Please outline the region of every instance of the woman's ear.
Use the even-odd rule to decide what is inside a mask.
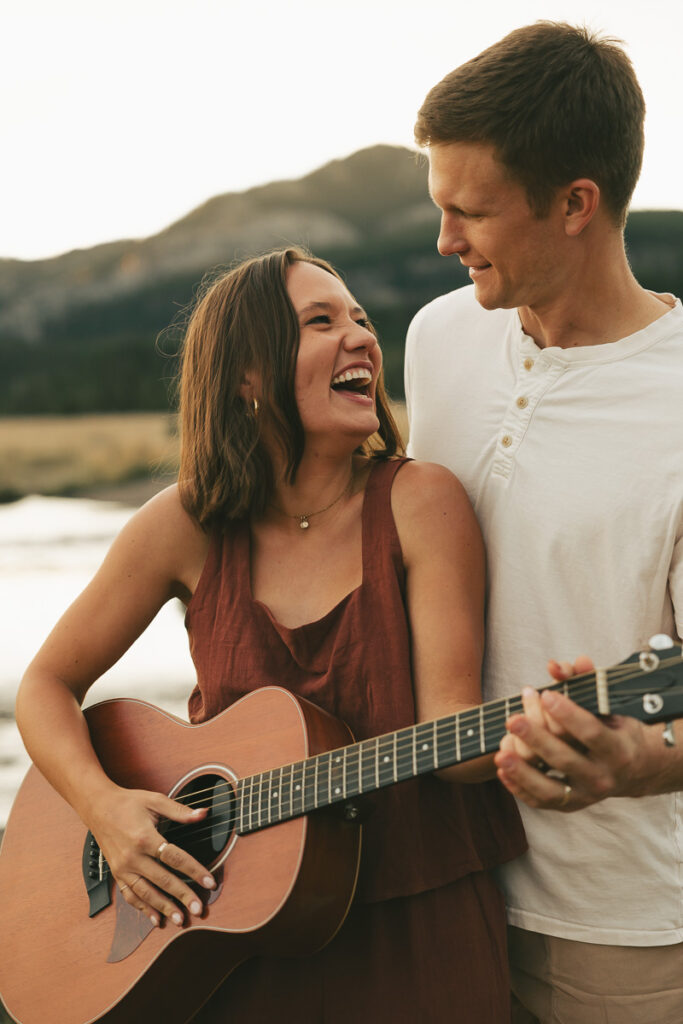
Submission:
[[[259,404],[258,396],[260,393],[260,383],[257,377],[254,373],[249,372],[244,374],[240,387],[240,394],[246,405],[257,415]]]
[[[256,378],[254,374],[250,372],[243,375],[240,387],[240,395],[247,404],[251,404],[256,398],[257,393]]]

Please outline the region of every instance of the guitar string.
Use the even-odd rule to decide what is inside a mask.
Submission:
[[[480,705],[459,713],[461,725],[467,725],[469,721],[467,715],[471,717],[472,724],[479,726],[482,715],[479,708],[484,708],[484,732],[505,721],[509,714],[515,713],[499,706],[501,701],[492,702],[496,707],[489,706],[492,713],[487,714],[486,705]],[[255,780],[281,769],[284,772],[320,758],[330,757],[339,751],[331,750],[322,752],[309,758],[286,765],[274,767],[239,780],[244,783],[250,779]],[[389,733],[382,736],[360,741],[345,748],[337,748],[341,751],[355,748],[362,754],[367,752],[370,758],[375,756],[381,740],[392,740],[394,733]],[[479,747],[479,737],[460,736],[461,750],[474,751]],[[203,805],[196,798],[213,791],[215,787],[211,786],[203,790],[195,790],[192,794],[192,801],[178,800],[189,807]],[[403,767],[413,762],[414,757],[411,743],[409,750],[403,750],[396,760],[397,767]],[[437,742],[444,737],[438,737],[439,730],[451,732],[453,725],[453,719],[456,715],[451,715],[437,721]],[[643,685],[643,688],[629,691],[629,697],[635,697],[644,695],[650,691],[651,687]],[[578,696],[581,689],[592,688],[584,686],[572,689],[573,695]],[[521,705],[521,699],[518,695],[508,700]],[[418,723],[432,730],[434,722]],[[404,727],[406,731],[411,734],[416,730],[414,726]],[[633,673],[632,678],[645,677],[643,673]],[[676,662],[680,659],[676,658],[671,662]],[[405,731],[401,728],[397,733]],[[364,745],[366,750],[361,749]],[[593,677],[591,684],[595,681]]]
[[[215,824],[210,824],[212,815],[222,807],[232,807],[233,813],[225,817],[225,820],[221,822],[221,827],[227,826],[226,836],[232,832],[240,817],[239,809],[235,806],[239,800],[239,796],[232,791],[228,800],[217,801],[212,807],[210,816],[202,822],[203,828],[197,829],[177,823],[173,823],[173,826],[166,831],[166,835],[173,834],[184,829],[188,828],[192,830],[192,834],[190,838],[196,839],[205,835],[218,835]],[[249,806],[248,816],[251,824],[251,820],[254,816],[258,818],[258,827],[278,822],[269,821],[263,822],[264,817],[271,817],[270,810],[271,804],[264,808],[261,792],[256,798],[257,806],[255,810],[251,805],[253,804],[254,792],[249,799],[250,808]],[[397,770],[401,770],[409,765],[412,767],[414,759],[410,751],[402,760],[397,757],[396,762]],[[295,814],[282,816],[280,814],[280,808],[278,805],[276,815],[279,820],[286,820],[303,815],[316,808],[310,807],[303,809]],[[310,798],[310,780],[308,784],[304,783],[304,789],[299,799],[305,800],[307,796]],[[365,792],[375,792],[384,786],[367,786]],[[674,687],[668,691],[673,693],[683,692],[683,688],[679,687]],[[273,771],[279,771],[279,767],[268,770],[260,775],[264,776]],[[477,750],[477,743],[470,744],[472,750]],[[338,801],[331,802],[341,802],[349,797],[345,796]],[[648,687],[642,690],[643,694],[648,692]],[[259,777],[258,775],[249,777],[254,779]],[[363,791],[361,788],[358,795],[362,795]],[[215,815],[220,822],[220,816]],[[283,766],[284,772],[287,766]],[[412,771],[408,777],[412,777]],[[187,804],[187,806],[192,806],[192,804]],[[324,752],[321,756],[328,752]],[[196,792],[193,796],[197,796]]]
[[[449,715],[437,720],[437,730],[451,730],[453,726],[453,718],[457,719],[461,726],[470,724],[470,720],[479,727],[481,718],[485,718],[483,731],[507,719],[508,715],[519,713],[510,706],[515,704],[521,706],[521,696],[516,695],[508,699],[508,708],[505,707],[505,700],[497,700],[488,704],[478,705],[460,712]],[[373,743],[376,747],[382,740],[391,740],[395,734],[392,732],[379,736],[360,741],[347,747],[325,751],[289,765],[277,766],[245,778],[256,778],[269,772],[290,769],[307,761],[311,761],[346,750],[365,746],[368,750]],[[412,733],[420,726],[432,730],[435,722],[424,722],[397,730],[396,733],[407,732]],[[591,691],[595,682],[595,677],[591,675],[590,684],[572,688],[572,696],[582,696],[582,691]],[[652,689],[649,685],[642,688],[629,691],[629,698],[643,696]],[[196,797],[212,791],[214,787],[210,786],[205,790],[194,790],[191,796]],[[632,673],[631,678],[647,678],[644,673]],[[461,744],[467,745],[468,737],[460,736]],[[409,761],[412,757],[412,748],[406,755]],[[680,659],[676,658],[670,661],[674,663]],[[188,802],[187,806],[194,806]],[[540,689],[549,689],[548,686]],[[560,682],[559,687],[564,686]]]
[[[479,728],[483,716],[484,720],[484,732],[513,714],[520,712],[512,706],[517,705],[521,708],[521,695],[508,698],[508,707],[505,706],[505,698],[480,705],[437,719],[437,730],[452,730],[454,717],[461,727],[470,724],[470,720]],[[269,772],[290,769],[307,761],[311,761],[349,749],[365,746],[368,750],[373,743],[376,747],[382,740],[391,740],[395,733],[390,733],[360,741],[347,747],[325,751],[289,765],[277,766],[244,778],[256,778]],[[608,671],[608,682],[613,681],[615,676],[624,682],[628,677],[635,679],[639,677],[646,679],[648,675],[642,672],[632,672],[633,666],[618,666]],[[572,696],[582,696],[584,691],[592,692],[595,682],[595,674],[584,674],[587,682],[576,687],[576,682],[580,683],[583,677],[577,676],[570,679]],[[420,726],[433,730],[434,722],[429,721],[398,729],[396,733],[407,731],[411,733]],[[643,696],[651,690],[651,686],[645,686],[641,689],[629,690],[629,698]],[[214,790],[212,786],[204,790],[193,791],[192,798],[197,797]],[[565,684],[561,682],[538,688],[560,690]],[[660,667],[678,663],[678,657],[660,662]],[[466,745],[469,737],[460,736],[461,745]],[[409,761],[412,757],[412,749],[405,755]],[[188,802],[186,806],[200,806]],[[478,740],[473,746],[478,746]]]

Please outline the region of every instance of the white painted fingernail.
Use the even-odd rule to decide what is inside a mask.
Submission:
[[[212,876],[208,875],[203,879],[203,886],[211,889],[215,888],[216,884],[215,880]]]
[[[191,913],[197,915],[201,913],[202,907],[200,901],[194,901],[190,904],[190,908]]]
[[[174,923],[178,925],[182,925],[183,921],[182,915],[178,912],[174,912],[172,915],[172,919]]]

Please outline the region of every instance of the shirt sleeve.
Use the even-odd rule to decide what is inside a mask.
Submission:
[[[683,639],[683,525],[682,531],[674,547],[673,557],[669,573],[669,587],[674,613],[675,620],[679,638]]]

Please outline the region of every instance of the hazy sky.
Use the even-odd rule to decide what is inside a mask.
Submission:
[[[676,0],[572,0],[488,0],[484,4],[449,0],[106,0],[0,0],[0,136],[3,153],[0,175],[0,256],[34,259],[119,238],[142,237],[158,231],[211,196],[286,177],[297,177],[330,160],[379,142],[411,145],[414,116],[428,89],[447,72],[512,29],[542,17],[587,24],[624,40],[641,82],[648,106],[645,165],[633,206],[683,209],[683,185],[680,110],[683,99],[683,5]]]

